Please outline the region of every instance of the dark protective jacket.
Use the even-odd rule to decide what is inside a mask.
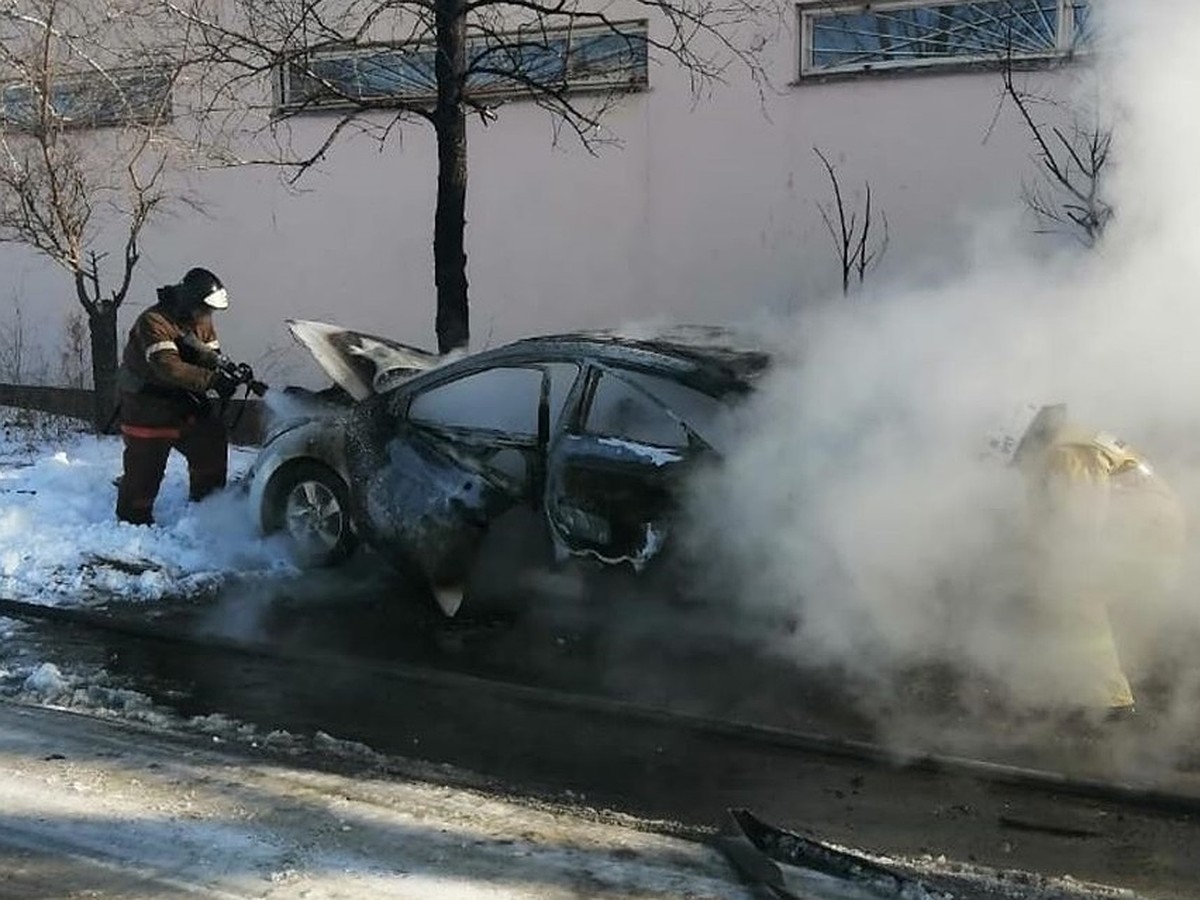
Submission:
[[[205,394],[212,383],[219,352],[219,344],[211,316],[205,315],[193,322],[179,322],[171,309],[159,303],[141,313],[131,328],[123,353],[118,382],[122,431],[133,436],[156,437],[174,437],[182,425],[203,415],[207,409]]]

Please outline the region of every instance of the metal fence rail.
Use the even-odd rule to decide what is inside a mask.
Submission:
[[[0,383],[0,406],[31,410],[78,419],[91,423],[94,407],[93,391],[89,389],[66,388],[36,385],[24,385]],[[247,400],[231,400],[227,413],[226,420],[237,424],[230,437],[234,443],[242,445],[256,445],[261,443],[265,431],[266,413],[265,405],[257,399]]]

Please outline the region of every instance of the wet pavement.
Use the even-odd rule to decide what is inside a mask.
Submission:
[[[343,730],[363,730],[348,711],[377,692],[374,665],[428,666],[497,680],[586,693],[710,715],[763,720],[790,727],[833,731],[848,736],[869,737],[871,726],[838,701],[816,674],[803,674],[785,659],[753,658],[751,649],[732,640],[686,641],[678,628],[656,631],[647,612],[635,629],[627,616],[601,614],[587,628],[542,616],[521,621],[457,622],[446,620],[430,603],[417,600],[384,564],[362,553],[348,567],[287,578],[234,582],[212,597],[151,604],[109,604],[104,611],[118,619],[228,647],[250,646],[286,656],[295,672],[288,681],[308,683],[307,703],[319,687],[330,698],[334,713],[346,713]],[[160,694],[184,714],[227,713],[248,705],[279,721],[313,719],[309,711],[294,709],[276,695],[285,688],[270,672],[280,662],[227,652],[218,663],[213,650],[99,634],[81,639],[102,644],[87,652],[140,689]],[[63,640],[54,628],[41,630],[50,647]],[[387,735],[374,735],[387,749]]]
[[[28,658],[101,670],[114,684],[141,693],[185,717],[220,714],[252,724],[264,731],[321,732],[365,743],[383,753],[408,753],[421,738],[410,725],[432,732],[443,726],[457,736],[475,730],[478,725],[444,713],[471,706],[460,696],[471,688],[419,683],[403,673],[412,667],[604,698],[709,718],[737,721],[846,740],[875,741],[908,751],[940,752],[1093,775],[1086,767],[1113,756],[1105,743],[1080,755],[1077,743],[1051,734],[1024,735],[983,721],[955,706],[953,681],[936,670],[914,673],[895,689],[892,708],[855,706],[849,686],[834,673],[810,670],[733,638],[717,640],[683,628],[678,610],[661,610],[657,619],[641,597],[635,610],[614,595],[585,628],[577,617],[532,616],[519,622],[453,622],[414,595],[379,558],[362,552],[348,566],[287,577],[247,579],[230,583],[211,596],[153,603],[110,603],[101,612],[129,628],[113,631],[40,624],[22,625],[19,645]],[[1146,719],[1113,736],[1122,747],[1154,724]],[[481,720],[495,718],[488,707]]]
[[[814,830],[833,839],[905,853],[946,853],[998,866],[1025,866],[1146,888],[1151,896],[1190,896],[1182,886],[1200,883],[1200,862],[1192,858],[1200,828],[1189,816],[1145,814],[1066,797],[1006,794],[972,779],[909,770],[868,768],[853,760],[824,758],[587,710],[545,705],[520,694],[473,688],[470,679],[424,682],[403,675],[404,666],[425,666],[466,675],[586,693],[704,715],[729,717],[850,738],[872,738],[876,729],[847,705],[835,682],[733,646],[679,643],[678,632],[619,628],[612,634],[582,633],[540,620],[508,628],[450,628],[371,557],[361,557],[349,569],[231,585],[215,596],[169,603],[109,605],[108,614],[190,639],[161,640],[54,625],[24,626],[21,639],[30,658],[104,670],[112,684],[136,690],[188,717],[218,714],[256,726],[261,735],[277,730],[360,742],[389,757],[427,761],[505,789],[700,826],[711,826],[732,806],[747,806],[788,827]],[[1085,822],[1075,838],[1025,835],[1005,825],[1016,809],[1024,819]]]

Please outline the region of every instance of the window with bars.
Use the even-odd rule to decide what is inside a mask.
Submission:
[[[63,128],[94,128],[141,124],[159,124],[170,121],[172,114],[171,97],[172,73],[161,66],[108,72],[92,71],[55,77],[50,84],[47,124]],[[42,125],[42,92],[31,83],[8,84],[0,90],[0,125],[25,130]]]
[[[910,0],[872,3],[808,2],[799,4],[801,47],[799,73],[801,77],[845,73],[914,69],[959,64],[998,62],[1010,57],[1015,60],[1046,59],[1070,55],[1089,41],[1089,3],[1085,0],[982,0],[975,2],[914,3]]]
[[[528,95],[542,88],[576,91],[590,90],[637,89],[648,83],[647,21],[589,25],[560,30],[534,29],[468,38],[466,90],[476,98],[502,98]],[[419,103],[430,102],[436,97],[435,48],[425,43],[400,46],[377,46],[313,51],[301,62],[290,65],[281,73],[279,105],[282,110],[348,107],[364,102],[385,105],[388,99]]]

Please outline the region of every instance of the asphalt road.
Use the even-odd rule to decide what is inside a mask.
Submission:
[[[594,807],[624,811],[702,829],[717,823],[729,807],[745,807],[784,827],[884,853],[923,854],[1118,885],[1155,898],[1200,897],[1200,816],[1166,814],[902,767],[876,768],[642,722],[634,722],[448,686],[421,686],[381,677],[377,668],[354,666],[354,660],[404,659],[572,689],[583,689],[709,714],[728,714],[849,737],[872,737],[872,725],[839,701],[835,686],[771,663],[755,664],[734,654],[686,660],[671,653],[670,639],[643,634],[637,652],[579,644],[551,629],[496,635],[431,630],[426,615],[403,601],[387,575],[368,567],[345,575],[309,577],[288,585],[244,586],[210,602],[154,609],[158,621],[202,634],[270,641],[300,653],[308,647],[339,653],[345,664],[274,660],[80,635],[50,638],[46,650],[105,659],[116,676],[190,715],[218,712],[259,726],[307,734],[317,730],[366,744],[382,753],[451,765],[491,787]],[[1139,734],[1119,731],[1098,738],[1053,740],[1033,762],[1095,768],[1136,756]],[[961,735],[963,746],[985,746],[996,735]]]

